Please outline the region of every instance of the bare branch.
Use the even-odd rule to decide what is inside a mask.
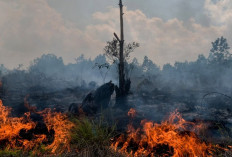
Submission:
[[[114,35],[119,42],[121,42],[121,41],[115,32]]]

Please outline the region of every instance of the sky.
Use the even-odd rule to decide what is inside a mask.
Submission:
[[[93,58],[98,55],[104,53],[103,49],[107,41],[112,40],[114,31],[119,35],[119,15],[118,0],[0,0],[0,64],[4,64],[8,68],[15,68],[22,63],[27,68],[35,58],[39,57],[43,54],[51,53],[63,58],[65,64],[73,63],[78,56],[84,54],[86,58]],[[167,63],[173,64],[176,61],[191,61],[196,60],[199,54],[204,54],[207,58],[211,46],[211,42],[217,38],[223,36],[227,38],[229,45],[232,45],[232,0],[123,0],[124,6],[125,38],[125,42],[129,43],[134,41],[140,43],[140,47],[135,50],[131,57],[137,57],[141,63],[145,54],[157,64],[161,66]]]

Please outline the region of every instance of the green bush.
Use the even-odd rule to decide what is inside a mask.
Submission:
[[[97,121],[95,121],[85,118],[80,119],[74,118],[73,117],[72,121],[75,125],[75,126],[71,131],[71,135],[72,139],[71,142],[72,146],[76,147],[80,155],[80,156],[84,156],[88,157],[93,156],[120,156],[113,152],[110,148],[111,140],[114,135],[115,127],[115,126],[110,127],[105,123],[103,123],[103,118]]]

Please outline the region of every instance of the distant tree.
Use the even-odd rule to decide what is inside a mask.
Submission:
[[[131,77],[131,75],[136,76],[138,76],[142,74],[142,69],[137,59],[138,58],[133,58],[132,62],[130,63],[126,66],[127,68],[126,67],[126,72],[129,76],[126,77]]]
[[[151,60],[146,56],[145,55],[142,65],[143,72],[146,74],[147,77],[154,75],[153,76],[157,74],[159,71],[160,70],[158,66],[154,64],[152,60]]]
[[[152,67],[153,66],[153,62],[149,59],[147,58],[149,57],[145,56],[143,62],[142,66],[143,68],[144,73],[145,72],[149,71]]]
[[[206,57],[202,54],[198,55],[198,58],[196,62],[198,64],[206,64],[207,62],[207,61]]]
[[[21,70],[23,66],[23,64],[19,64],[17,68],[15,69],[17,70]]]
[[[105,54],[101,54],[97,56],[96,57],[93,61],[95,63],[101,64],[108,63],[106,59],[106,58]]]
[[[229,60],[231,59],[231,54],[229,52],[230,47],[228,46],[227,39],[222,36],[221,38],[217,38],[213,43],[212,41],[212,47],[210,51],[210,53],[208,58],[208,62],[211,64],[224,64]]]
[[[173,70],[174,69],[172,65],[170,63],[166,63],[168,64],[163,65],[163,71],[168,71],[166,72]]]
[[[0,68],[2,75],[6,74],[8,71],[8,69],[2,64],[1,63]]]
[[[189,64],[186,60],[185,62],[175,62],[174,67],[175,67],[177,71],[185,71]]]
[[[83,62],[85,59],[84,54],[81,54],[80,56],[75,59],[76,63]]]
[[[138,67],[139,66],[139,62],[138,62],[137,58],[133,58],[132,63],[134,66]]]
[[[54,77],[54,75],[58,74],[62,74],[64,70],[65,65],[64,67],[63,59],[60,57],[58,57],[53,54],[45,54],[38,58],[33,61],[35,62],[32,62],[29,68],[29,72],[34,73],[32,74],[44,75],[47,77]]]

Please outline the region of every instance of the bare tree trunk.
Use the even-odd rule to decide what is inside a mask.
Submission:
[[[120,55],[119,70],[119,88],[120,96],[124,96],[125,94],[125,81],[124,66],[124,57],[123,53],[124,49],[124,35],[123,20],[123,9],[122,0],[119,0],[120,14],[120,32],[121,30],[120,39]]]
[[[119,42],[120,44],[119,61],[118,67],[119,71],[119,87],[115,86],[116,96],[116,107],[118,107],[126,109],[128,108],[127,101],[127,94],[129,93],[130,87],[130,79],[125,80],[125,66],[124,51],[124,36],[123,19],[123,9],[122,0],[119,0],[120,14],[120,40],[118,37],[116,33],[114,33],[114,35]]]

